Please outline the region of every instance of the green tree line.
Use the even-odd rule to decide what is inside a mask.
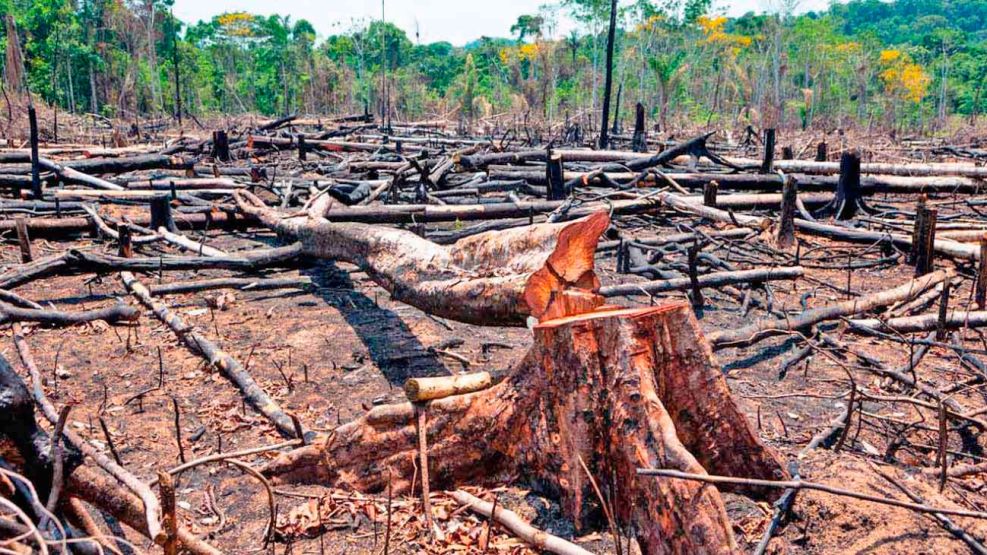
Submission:
[[[378,21],[358,22],[347,30],[322,38],[308,21],[232,12],[192,24],[173,18],[170,0],[0,0],[0,12],[15,24],[0,26],[5,81],[11,80],[10,28],[18,33],[27,85],[38,98],[72,112],[118,117],[167,115],[176,113],[176,76],[184,111],[193,114],[252,114],[388,112],[395,119],[419,119],[438,116],[475,123],[503,113],[548,120],[591,118],[601,107],[609,2],[605,0],[565,0],[522,16],[501,38],[483,37],[461,47],[442,42],[423,44],[392,24]],[[620,1],[614,69],[614,93],[620,120],[626,120],[640,101],[661,127],[699,123],[747,123],[764,126],[843,126],[890,122],[903,127],[946,125],[949,121],[974,120],[987,106],[987,0],[855,0],[806,14],[776,13],[729,18],[709,12],[710,0]],[[557,16],[566,12],[579,27],[559,38]]]

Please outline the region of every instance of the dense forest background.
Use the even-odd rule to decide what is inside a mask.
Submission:
[[[378,21],[355,22],[350,30],[321,39],[308,21],[231,12],[193,25],[173,19],[169,0],[0,0],[0,14],[10,14],[0,32],[4,44],[15,31],[24,56],[21,64],[12,48],[4,49],[4,95],[25,81],[36,96],[67,111],[123,118],[175,114],[178,87],[184,112],[194,115],[249,113],[276,115],[291,113],[336,114],[369,111],[407,120],[438,116],[471,123],[498,115],[513,114],[538,120],[589,117],[601,108],[609,0],[566,0],[520,17],[504,38],[483,37],[461,47],[442,42],[423,44],[396,26]],[[620,2],[613,89],[623,121],[640,101],[661,128],[700,124],[741,124],[812,127],[890,126],[931,131],[974,121],[987,105],[987,0],[858,0],[834,4],[825,12],[793,15],[795,5],[782,2],[773,13],[729,18],[710,12],[710,0],[658,4],[645,0]],[[577,30],[557,39],[558,13],[566,13],[579,23]]]

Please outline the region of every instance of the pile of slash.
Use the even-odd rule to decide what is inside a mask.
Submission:
[[[0,549],[4,552],[96,552],[499,553],[763,552],[987,553],[984,434],[987,421],[987,270],[987,150],[981,145],[748,129],[740,141],[718,133],[647,136],[644,121],[606,150],[590,148],[569,124],[534,132],[502,126],[485,136],[463,136],[443,121],[377,124],[370,115],[228,121],[215,131],[158,128],[123,147],[34,141],[0,151],[0,336]],[[572,401],[588,414],[617,401],[581,388],[593,376],[581,373],[574,387],[525,380],[521,373],[550,372],[547,323],[666,306],[682,308],[694,334],[672,327],[687,343],[681,371],[728,387],[728,404],[694,415],[700,428],[751,429],[750,442],[780,464],[772,479],[735,463],[727,479],[719,458],[741,444],[698,447],[679,426],[683,415],[666,406],[696,464],[632,465],[611,445],[567,443],[569,428],[537,438],[537,425],[517,432],[522,449],[469,419],[493,405],[484,390],[524,407],[525,389]],[[726,522],[718,535],[678,521],[649,524],[640,491],[657,489],[673,507],[702,498],[704,518]],[[602,340],[588,349],[616,369],[622,356]],[[650,438],[659,462],[675,449],[662,440]],[[589,244],[589,261],[578,259],[576,244]],[[530,415],[551,422],[558,408]],[[659,539],[677,529],[685,540]]]

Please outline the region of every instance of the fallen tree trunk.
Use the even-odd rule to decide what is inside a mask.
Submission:
[[[9,289],[34,280],[54,275],[64,275],[83,272],[108,272],[124,270],[129,271],[158,272],[180,270],[224,269],[245,271],[278,265],[285,265],[295,260],[302,250],[300,245],[291,245],[283,247],[240,253],[236,256],[215,257],[197,256],[184,257],[132,258],[106,255],[72,249],[62,254],[14,267],[0,275],[0,288]]]
[[[979,179],[959,176],[898,176],[874,175],[861,178],[861,192],[868,194],[887,192],[912,193],[933,192],[937,191],[948,192],[979,193],[987,188]],[[712,182],[718,183],[722,189],[749,191],[781,191],[783,183],[777,174],[755,174],[697,173],[666,173],[684,188],[699,189]],[[649,186],[662,185],[663,179],[659,176],[650,174],[642,178],[640,173],[621,171],[608,171],[604,173],[567,171],[562,174],[567,182],[585,177],[581,183],[586,186],[605,186],[611,183],[625,184],[632,182],[639,186]],[[545,185],[547,181],[545,172],[523,166],[489,167],[489,178],[496,180],[523,180],[534,185]],[[838,184],[839,176],[803,174],[787,174],[797,179],[800,189],[811,191],[833,191]]]
[[[187,213],[175,212],[172,216],[177,226],[183,229],[223,228],[232,229],[256,227],[258,223],[251,218],[235,218],[225,212],[214,211],[199,213]],[[47,218],[34,217],[27,220],[28,229],[33,237],[50,237],[91,231],[94,227],[93,221],[87,217]],[[144,213],[131,218],[134,223],[143,226],[150,225],[151,219],[149,213]],[[15,223],[13,219],[0,220],[0,232],[15,230]]]
[[[970,164],[944,163],[861,163],[861,174],[907,176],[958,176],[983,179],[987,177],[987,167]],[[840,162],[822,162],[802,160],[781,160],[775,162],[774,167],[788,173],[825,174],[831,175],[838,174],[840,170]],[[760,164],[760,160],[727,157],[727,159],[739,166],[746,166]]]
[[[154,169],[187,169],[193,167],[191,162],[178,157],[159,154],[144,154],[146,155],[119,157],[90,158],[60,162],[55,162],[42,158],[42,166],[47,167],[56,165],[62,168],[69,169],[88,174],[112,174]],[[7,156],[0,162],[17,163],[30,163],[30,153],[24,153],[19,156]],[[30,173],[30,166],[3,167],[5,173]]]
[[[437,245],[409,231],[351,223],[339,223],[318,219],[284,217],[251,194],[237,193],[239,208],[281,234],[299,240],[304,255],[348,262],[357,265],[396,299],[434,315],[479,325],[524,325],[528,317],[551,318],[588,311],[603,304],[596,292],[600,283],[593,272],[594,256],[599,237],[611,221],[605,212],[597,212],[581,220],[559,224],[542,224],[474,235],[448,246]]]
[[[594,511],[593,480],[614,503],[615,518],[635,532],[644,553],[733,553],[737,548],[720,494],[714,489],[684,482],[663,482],[637,478],[636,468],[669,468],[697,473],[710,472],[775,479],[786,475],[778,457],[761,443],[733,401],[725,381],[688,305],[672,305],[638,309],[609,309],[545,322],[535,327],[533,348],[504,381],[484,391],[441,399],[415,407],[411,403],[377,407],[362,418],[342,426],[308,446],[282,455],[262,470],[279,481],[328,484],[368,492],[386,489],[389,480],[395,492],[407,492],[414,477],[417,448],[416,410],[426,411],[429,472],[437,488],[473,483],[500,483],[505,476],[519,476],[530,487],[559,499],[563,509],[581,531],[600,513]]]

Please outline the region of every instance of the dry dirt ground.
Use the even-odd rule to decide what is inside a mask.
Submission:
[[[528,329],[477,327],[438,319],[391,300],[386,292],[353,267],[322,262],[280,275],[307,275],[314,285],[306,290],[220,291],[166,297],[167,305],[246,365],[259,384],[310,430],[321,432],[358,417],[375,404],[403,401],[402,385],[407,378],[483,370],[501,374],[522,357],[532,340]],[[182,441],[187,459],[282,441],[271,425],[242,402],[237,389],[179,342],[174,333],[146,311],[137,325],[112,327],[101,323],[65,329],[31,327],[27,336],[54,404],[75,403],[68,424],[99,448],[107,447],[101,417],[125,466],[146,481],[179,462],[173,401],[177,402]],[[386,542],[393,553],[476,552],[487,524],[436,492],[436,517],[450,534],[446,542],[433,542],[424,530],[420,505],[415,499],[357,495],[325,488],[275,486],[278,540],[265,546],[264,537],[270,514],[264,485],[228,465],[203,466],[182,475],[177,484],[181,520],[193,531],[230,553],[382,553]],[[809,439],[845,410],[849,371],[864,390],[880,382],[858,359],[820,351],[779,377],[781,362],[797,347],[794,340],[784,337],[717,353],[734,395],[762,439],[793,461]],[[802,478],[901,500],[905,495],[872,471],[871,462],[883,468],[932,505],[986,510],[983,476],[950,480],[939,494],[936,477],[920,471],[934,466],[938,427],[906,404],[865,403],[866,416],[852,428],[842,451],[817,448],[799,461]],[[895,508],[805,491],[798,496],[791,519],[768,549],[773,553],[964,553],[969,549],[927,516]],[[793,309],[804,300],[810,308],[864,293],[889,287],[913,277],[908,265],[887,265],[854,271],[811,267],[808,279],[771,284],[771,301],[776,308]],[[120,300],[139,307],[115,274],[49,278],[18,288],[21,295],[66,311],[105,306]],[[614,552],[607,526],[577,535],[552,501],[507,484],[500,490],[477,493],[515,511],[547,531],[573,539],[596,553]],[[942,390],[976,375],[951,349],[934,347],[916,370],[920,380]],[[772,515],[772,506],[733,495],[725,495],[738,539],[747,552],[756,544]],[[705,330],[733,328],[765,315],[758,307],[745,314],[739,299],[708,289],[700,319]],[[803,264],[834,265],[851,252],[860,259],[881,257],[880,251],[804,237]],[[910,357],[910,345],[845,334],[851,348],[897,367]],[[273,235],[214,230],[205,235],[206,243],[232,253],[275,244]],[[640,217],[623,221],[641,235],[668,233],[687,220]],[[957,433],[949,434],[953,464],[980,462],[980,445],[963,445]],[[972,381],[953,396],[972,410],[987,406],[982,382]],[[140,276],[145,284],[230,275],[222,270]],[[493,530],[489,544],[497,553],[530,551],[503,531]],[[741,264],[761,239],[711,252]],[[615,274],[613,253],[597,261],[605,285],[639,278]],[[953,521],[980,539],[987,537],[984,522],[956,517]],[[326,534],[306,533],[305,518],[320,510]],[[109,244],[82,236],[70,246],[109,252]],[[61,252],[69,242],[35,241],[39,255]],[[965,346],[983,351],[987,347],[977,331],[964,331]],[[8,361],[19,361],[7,328],[0,346]],[[3,248],[2,264],[17,264],[18,248],[9,244]],[[956,308],[968,306],[971,295],[968,285],[954,294]],[[889,456],[889,445],[908,428],[909,443]],[[644,305],[653,301],[639,297],[618,302]],[[126,536],[143,548],[149,545],[131,532]],[[392,508],[391,532],[387,534],[387,505]],[[759,290],[752,297],[763,304],[768,298]],[[254,464],[274,455],[247,457]],[[655,297],[655,303],[683,294]]]

